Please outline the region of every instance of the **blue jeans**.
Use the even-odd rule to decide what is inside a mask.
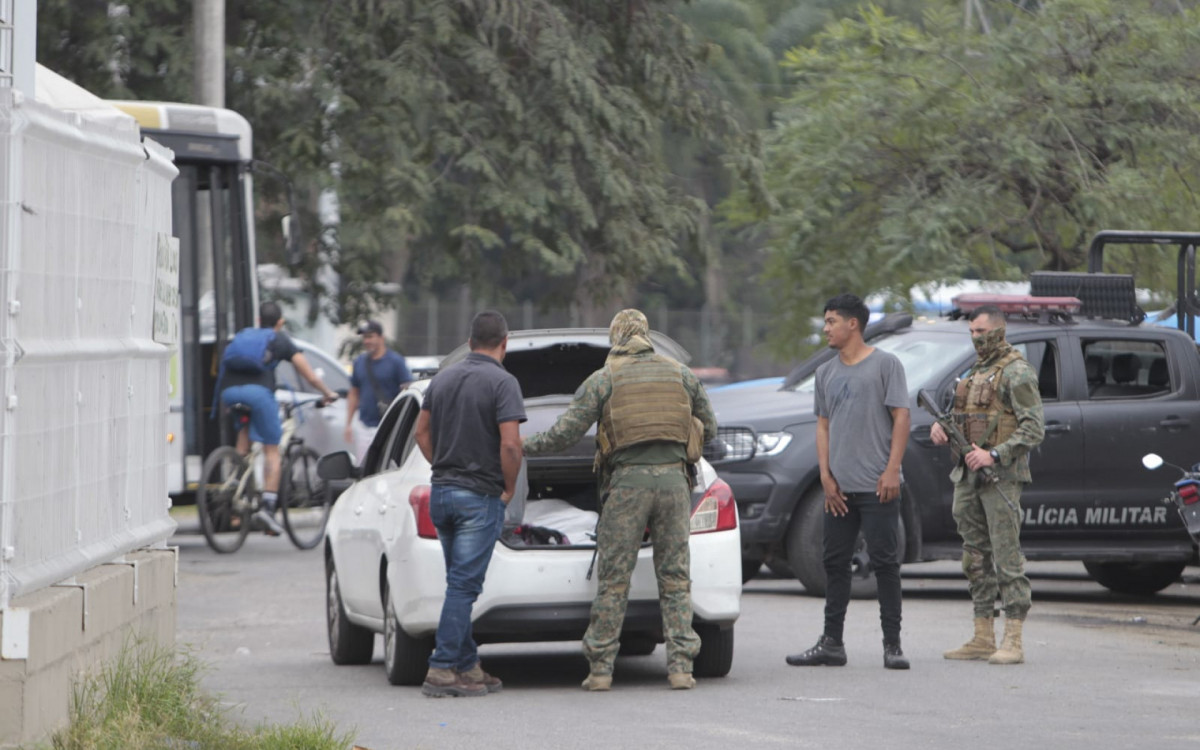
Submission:
[[[430,667],[465,671],[471,669],[478,661],[477,645],[472,636],[471,610],[482,588],[493,550],[501,532],[505,507],[499,496],[488,496],[453,486],[433,484],[431,488],[430,514],[442,546],[445,561],[447,584],[445,598],[436,635],[436,647],[429,660]]]

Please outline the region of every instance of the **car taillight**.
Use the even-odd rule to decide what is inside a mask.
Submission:
[[[692,534],[729,530],[737,528],[737,510],[732,491],[728,484],[717,478],[708,488],[701,500],[693,510],[691,516],[690,530]]]
[[[409,501],[416,518],[418,535],[422,538],[437,539],[437,532],[431,518],[429,509],[431,488],[427,485],[419,485],[410,492]]]
[[[1200,501],[1200,483],[1194,480],[1187,480],[1177,484],[1177,491],[1183,503],[1186,505],[1194,504]]]

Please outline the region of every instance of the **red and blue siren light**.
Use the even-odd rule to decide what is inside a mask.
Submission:
[[[995,306],[1005,314],[1036,315],[1040,313],[1054,313],[1068,315],[1078,314],[1082,305],[1081,300],[1075,297],[1044,297],[1040,296],[976,293],[956,295],[952,300],[953,305],[964,313],[969,313],[982,306]]]
[[[1200,481],[1188,478],[1177,482],[1175,486],[1180,498],[1185,505],[1191,505],[1200,502]]]

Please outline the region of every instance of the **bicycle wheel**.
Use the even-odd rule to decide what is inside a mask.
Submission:
[[[238,491],[243,470],[247,470],[245,460],[233,447],[224,446],[216,449],[205,460],[196,499],[197,508],[202,530],[210,547],[218,553],[233,553],[241,547],[250,529],[252,508],[252,498],[256,490],[252,471],[242,491]]]
[[[311,549],[321,542],[332,503],[326,484],[318,477],[316,469],[319,456],[314,449],[297,443],[288,447],[281,469],[279,495],[284,527],[293,543],[300,549]]]

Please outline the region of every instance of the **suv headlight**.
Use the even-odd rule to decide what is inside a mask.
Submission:
[[[747,427],[738,427],[720,426],[718,430],[717,438],[704,445],[704,456],[711,462],[726,462],[743,461],[760,456],[774,456],[782,452],[792,440],[792,434],[787,431],[763,433],[758,433]]]
[[[755,456],[772,456],[777,455],[783,451],[788,445],[792,439],[791,433],[784,431],[779,432],[758,433],[755,447]]]

